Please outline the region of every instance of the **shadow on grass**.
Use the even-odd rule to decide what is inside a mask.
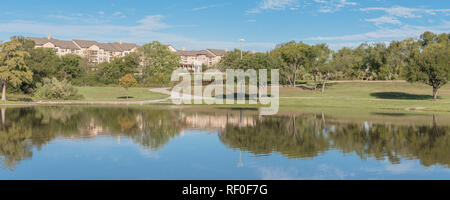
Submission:
[[[412,94],[400,92],[380,92],[376,93],[371,93],[370,95],[377,98],[382,99],[394,99],[411,100],[429,100],[433,99],[433,96],[431,95],[422,95]]]
[[[251,95],[246,93],[244,94],[244,98],[240,98],[238,97],[238,93],[234,93],[234,98],[232,99],[237,100],[243,100],[241,99],[249,100],[251,98],[254,100],[258,100],[258,94],[255,94]],[[225,95],[218,95],[212,97],[214,98],[218,98],[226,100],[227,99],[227,95],[223,94]],[[267,97],[271,97],[271,95],[269,94],[266,95]]]
[[[304,89],[302,90],[307,90],[314,91],[314,83],[311,85],[306,84],[300,85],[295,86],[298,88]],[[322,89],[323,83],[321,82],[317,82],[316,89],[317,91],[321,91]],[[330,88],[337,84],[338,83],[326,83],[325,88],[326,89]]]
[[[386,116],[398,117],[402,117],[408,115],[404,113],[374,113],[372,114]]]
[[[136,97],[128,96],[129,97],[127,98],[127,96],[122,96],[124,97],[117,97],[117,99],[123,99],[121,100],[126,99],[134,99]]]

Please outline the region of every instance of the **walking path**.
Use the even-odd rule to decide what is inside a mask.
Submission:
[[[46,105],[135,105],[154,104],[163,103],[167,101],[171,100],[171,97],[165,97],[167,98],[151,100],[139,101],[81,101],[83,100],[77,101],[36,101],[27,103],[9,104],[1,104],[0,102],[0,106],[25,106]],[[167,88],[156,88],[154,89],[150,89],[151,92],[160,93],[170,95],[170,93]]]

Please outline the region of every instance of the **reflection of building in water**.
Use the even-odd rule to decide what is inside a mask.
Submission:
[[[96,136],[100,134],[103,134],[104,131],[103,126],[96,124],[95,119],[93,118],[91,118],[89,125],[86,130],[87,130],[88,137],[89,136]]]
[[[252,116],[245,116],[239,115],[237,116],[228,114],[218,115],[206,115],[200,114],[194,113],[196,114],[183,115],[183,119],[186,124],[186,128],[190,128],[211,129],[215,129],[224,130],[227,125],[231,125],[243,127],[253,127],[256,123],[256,119]]]

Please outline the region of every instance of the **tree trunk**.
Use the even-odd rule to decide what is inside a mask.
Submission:
[[[293,78],[292,85],[295,89],[296,85],[296,71],[293,75]]]
[[[438,95],[438,88],[433,88],[433,101],[437,101]]]
[[[324,82],[323,80],[322,91],[322,95],[325,91],[326,83],[328,77],[325,77]]]
[[[127,87],[126,90],[127,95],[126,100],[128,100],[129,96],[129,92]]]
[[[6,101],[6,81],[2,81],[3,88],[2,91],[2,99],[0,100],[5,101]]]
[[[314,74],[314,91],[317,91],[317,77],[315,73]]]
[[[5,118],[6,108],[1,108],[1,115],[2,121],[2,125],[5,125]]]

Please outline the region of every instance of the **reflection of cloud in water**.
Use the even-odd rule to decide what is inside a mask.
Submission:
[[[157,159],[161,158],[160,157],[157,151],[153,151],[145,148],[138,148],[138,153],[142,156],[148,158]]]
[[[311,168],[293,167],[289,167],[285,168],[276,166],[277,167],[271,166],[255,166],[257,169],[261,179],[266,180],[329,180],[329,179],[333,180],[350,179],[357,175],[353,172],[347,173],[335,166],[323,164],[320,164],[316,167]]]

